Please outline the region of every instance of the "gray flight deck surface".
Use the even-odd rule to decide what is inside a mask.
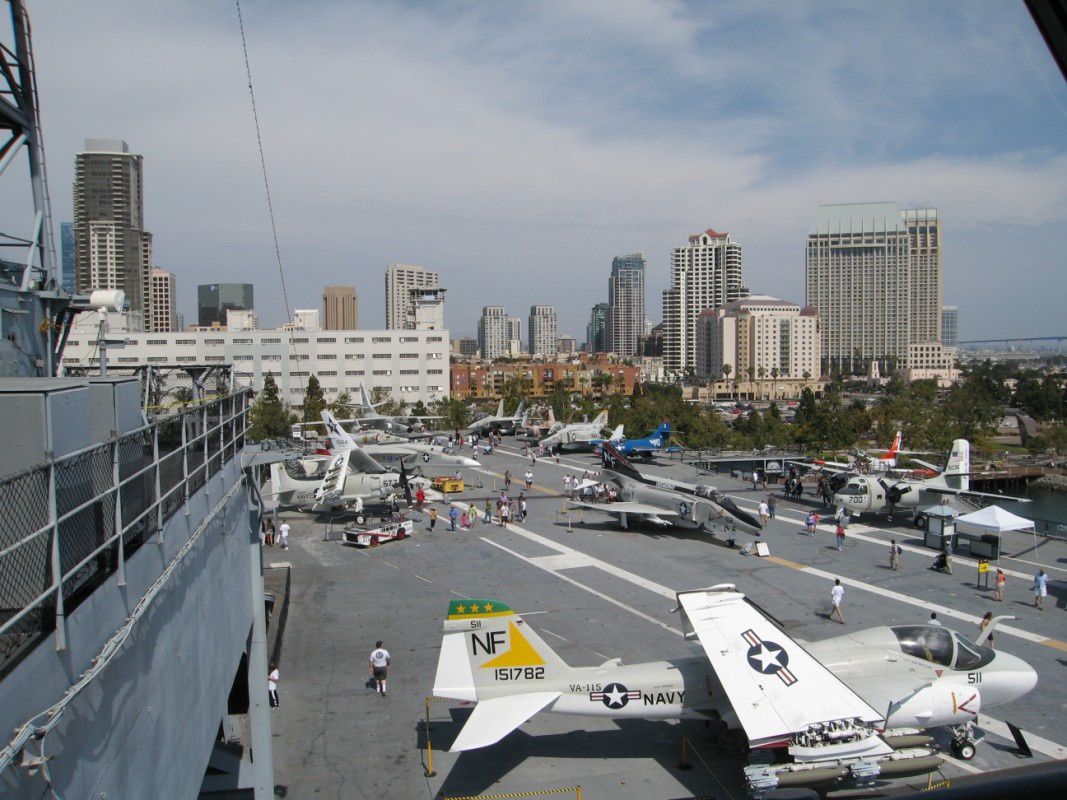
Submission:
[[[527,521],[506,531],[495,524],[449,535],[445,504],[434,534],[420,520],[414,538],[363,551],[323,538],[323,523],[291,511],[290,551],[267,549],[266,563],[292,563],[292,597],[280,666],[281,707],[273,712],[277,794],[289,798],[436,797],[502,793],[582,785],[585,798],[744,798],[738,754],[714,749],[701,723],[609,720],[541,713],[494,746],[461,754],[445,752],[471,709],[451,700],[430,705],[435,777],[424,777],[423,698],[431,692],[447,604],[457,597],[498,599],[516,609],[569,664],[591,666],[617,656],[630,663],[699,654],[699,645],[681,638],[671,592],[732,581],[798,639],[815,640],[878,625],[923,622],[934,609],[947,627],[975,637],[978,618],[987,610],[1019,617],[996,636],[996,647],[1026,659],[1040,674],[1038,686],[1027,697],[978,717],[989,734],[970,763],[951,762],[942,771],[948,777],[1023,764],[1003,724],[1007,721],[1024,729],[1037,760],[1067,757],[1063,719],[1067,709],[1067,643],[1067,545],[1022,534],[1007,534],[1002,563],[1009,571],[1004,603],[992,603],[992,590],[976,589],[976,563],[959,557],[952,576],[928,570],[935,553],[922,547],[914,528],[888,525],[883,519],[854,519],[842,553],[833,549],[833,533],[825,526],[814,538],[801,535],[802,518],[815,501],[779,502],[778,516],[763,533],[771,558],[745,557],[708,534],[639,525],[624,532],[607,516],[590,512],[567,533],[565,517],[557,518],[563,474],[598,469],[593,455],[564,455],[559,463],[538,459]],[[467,471],[471,479],[485,483],[451,499],[483,505],[500,491],[505,468],[517,478],[510,495],[516,496],[528,461],[508,439],[503,449],[482,459],[484,471]],[[724,475],[700,476],[693,468],[664,459],[639,469],[695,483],[714,483],[749,509],[767,493]],[[367,658],[378,638],[392,654],[387,698],[368,688]],[[1039,561],[1052,578],[1045,612],[1032,608],[1031,578]],[[833,576],[846,583],[845,626],[827,618]],[[888,569],[890,537],[908,544],[898,573]],[[689,771],[677,770],[682,732],[695,746]],[[925,787],[926,777],[896,781],[897,786]],[[739,545],[753,538],[739,533]]]

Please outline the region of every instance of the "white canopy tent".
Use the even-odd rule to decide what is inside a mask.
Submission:
[[[991,505],[976,511],[956,518],[956,523],[986,531],[1001,533],[1008,531],[1033,530],[1034,525],[1033,521],[1014,514],[996,505]]]
[[[1033,521],[1014,514],[996,505],[991,505],[976,511],[956,518],[957,525],[997,534],[998,540],[1004,532],[1013,531],[1033,531],[1036,545],[1036,530]],[[997,560],[998,566],[1000,561],[1000,550],[998,545],[997,554]]]

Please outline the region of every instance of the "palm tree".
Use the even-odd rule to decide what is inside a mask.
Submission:
[[[760,382],[760,386],[759,390],[762,398],[763,392],[763,382],[766,375],[767,371],[765,367],[761,365],[758,369],[758,373]]]
[[[776,399],[777,397],[777,379],[781,373],[778,366],[771,367],[770,373],[772,377],[772,393]]]
[[[730,374],[732,371],[732,365],[726,363],[722,365],[722,373],[725,381],[728,383]]]
[[[755,369],[754,367],[750,365],[746,369],[749,384],[750,394],[750,399],[754,399],[754,391],[751,385],[754,383]]]

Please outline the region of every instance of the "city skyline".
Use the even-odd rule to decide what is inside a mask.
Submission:
[[[614,10],[560,6],[523,8],[512,15],[485,4],[459,9],[349,7],[322,1],[306,8],[295,32],[291,14],[278,7],[250,9],[245,20],[292,308],[316,307],[325,284],[356,285],[366,328],[385,325],[380,271],[390,262],[422,263],[450,286],[447,314],[452,336],[469,335],[486,301],[521,310],[533,292],[558,306],[560,333],[582,336],[591,305],[604,299],[603,276],[618,253],[644,251],[648,261],[647,306],[654,323],[673,245],[697,229],[728,230],[745,245],[745,279],[752,289],[803,301],[804,243],[812,207],[893,198],[903,207],[938,207],[946,237],[943,302],[963,307],[960,339],[1045,334],[1067,284],[1060,255],[1067,247],[1067,90],[1022,4],[991,3],[898,4],[879,10],[877,27],[861,8],[832,4],[734,8],[639,3]],[[218,279],[255,283],[263,325],[281,324],[284,314],[257,163],[235,17],[229,7],[195,10],[152,3],[101,5],[42,4],[33,9],[55,219],[69,219],[73,157],[86,137],[120,136],[145,158],[146,215],[154,233],[155,260],[178,276],[178,310],[190,317],[196,285]],[[856,93],[876,80],[888,88],[902,60],[928,78],[897,96],[892,89]],[[106,71],[125,75],[121,102],[100,103],[94,80]],[[296,81],[271,54],[284,50],[315,65],[307,80]],[[293,120],[285,111],[298,89],[310,92],[304,114]],[[401,98],[416,92],[434,105],[418,112]],[[92,44],[105,33],[116,45],[102,52]],[[211,124],[177,125],[189,112]],[[360,130],[354,143],[330,132]],[[575,55],[578,40],[597,44]]]

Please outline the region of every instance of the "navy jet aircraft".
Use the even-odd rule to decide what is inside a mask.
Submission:
[[[1037,672],[1018,657],[984,646],[984,639],[1004,616],[996,618],[976,643],[955,631],[929,624],[881,626],[812,643],[798,643],[728,583],[676,594],[684,638],[699,643],[701,654],[624,666],[617,657],[595,667],[569,667],[506,603],[490,600],[454,600],[449,605],[432,695],[478,704],[450,748],[454,752],[491,746],[540,711],[589,716],[652,719],[703,719],[723,730],[739,731],[753,750],[774,750],[780,757],[758,759],[744,770],[749,790],[756,798],[778,787],[815,786],[822,788],[930,773],[942,764],[928,730],[948,726],[954,733],[952,749],[957,758],[971,759],[975,752],[975,725],[979,709],[1010,703],[1031,691],[1037,683]]]
[[[694,486],[666,479],[653,478],[642,474],[609,442],[601,444],[602,477],[617,486],[619,500],[614,502],[575,502],[576,506],[619,516],[620,525],[626,530],[631,517],[647,520],[662,526],[674,526],[691,529],[709,529],[714,522],[729,524],[756,534],[762,531],[762,525],[756,516],[740,508],[730,497],[710,486]]]

